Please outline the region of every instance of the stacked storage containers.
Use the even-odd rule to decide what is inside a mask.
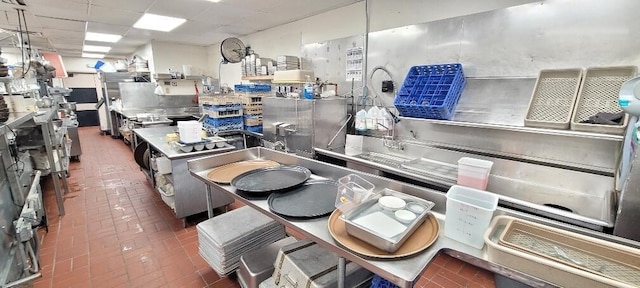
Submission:
[[[251,132],[262,133],[263,129],[262,120],[262,98],[270,95],[271,87],[270,85],[260,85],[257,84],[253,85],[235,85],[235,91],[237,96],[241,99],[244,117],[244,129]]]
[[[214,96],[212,97],[202,97],[198,100],[201,100],[203,113],[206,115],[204,121],[204,128],[213,133],[232,130],[243,130],[243,111],[241,99],[239,97],[231,96]]]

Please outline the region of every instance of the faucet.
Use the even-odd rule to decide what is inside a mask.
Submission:
[[[286,152],[286,147],[285,143],[284,143],[281,141],[276,141],[273,146],[273,147],[275,150],[284,151]],[[281,147],[280,149],[277,147]]]

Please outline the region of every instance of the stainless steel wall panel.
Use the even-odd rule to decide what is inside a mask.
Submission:
[[[156,87],[154,83],[140,82],[120,82],[119,85],[120,92],[120,96],[122,101],[122,108],[125,109],[148,108],[159,107],[159,98],[154,92],[155,87]]]

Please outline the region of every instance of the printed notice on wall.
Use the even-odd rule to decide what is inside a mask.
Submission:
[[[363,67],[363,47],[356,47],[347,49],[346,62],[346,80],[349,81],[362,81],[363,73],[362,69]]]

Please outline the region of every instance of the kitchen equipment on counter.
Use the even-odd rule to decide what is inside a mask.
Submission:
[[[196,227],[198,233],[199,253],[208,264],[220,275],[227,275],[238,269],[240,257],[247,252],[261,248],[286,237],[283,225],[268,217],[248,206],[244,206],[199,223]]]
[[[467,187],[454,185],[449,190],[446,196],[447,200],[446,205],[445,232],[444,235],[455,240],[472,246],[478,249],[482,249],[484,245],[483,234],[489,225],[494,212],[496,210],[499,199],[497,195],[492,193]]]
[[[338,208],[331,215],[328,221],[328,225],[329,231],[333,239],[341,245],[351,251],[364,256],[382,259],[391,259],[407,257],[421,252],[428,248],[437,240],[440,228],[437,220],[433,214],[429,213],[425,220],[407,240],[396,251],[391,253],[378,248],[347,233],[345,222],[341,219],[343,214]]]
[[[396,252],[421,225],[429,215],[430,209],[434,206],[433,202],[385,188],[385,189],[365,201],[352,210],[345,213],[341,218],[345,223],[346,230],[348,234],[387,252],[391,253]],[[407,224],[401,223],[395,219],[394,212],[380,207],[379,202],[380,199],[391,199],[389,196],[397,198],[403,202],[415,202],[429,208],[420,214],[414,220]],[[394,199],[393,202],[399,202]],[[397,205],[393,208],[401,206]],[[401,208],[404,208],[404,203]]]
[[[280,165],[279,163],[273,161],[260,159],[253,159],[255,160],[250,160],[232,163],[220,166],[213,169],[207,174],[208,179],[214,182],[221,184],[229,184],[237,176],[242,174],[256,169],[276,167]]]
[[[287,245],[292,244],[298,241],[296,238],[290,236],[275,242],[261,249],[258,249],[247,253],[241,256],[240,261],[240,265],[237,271],[238,281],[242,288],[258,288],[261,283],[272,276],[274,269],[274,264],[278,253],[281,248]]]
[[[193,143],[202,141],[201,135],[202,127],[202,123],[197,121],[178,121],[177,125],[179,130],[180,141],[184,143]]]
[[[640,280],[640,250],[618,244],[552,227],[507,216],[496,216],[484,234],[484,241],[487,246],[486,250],[489,260],[497,264],[502,265],[562,287],[636,287]],[[548,253],[543,256],[541,253]]]
[[[289,191],[281,193],[273,193],[269,195],[268,200],[269,209],[276,214],[286,217],[310,219],[324,217],[332,213],[335,208],[334,202],[336,197],[338,182],[331,180],[309,180],[299,187]]]
[[[282,247],[278,253],[274,266],[273,280],[277,287],[329,288],[338,286],[338,259],[337,255],[315,243],[309,240],[304,240]],[[346,263],[345,272],[344,287],[355,287],[363,282],[367,281],[372,277],[372,273],[352,262]]]
[[[249,194],[260,195],[265,195],[274,192],[283,191],[297,187],[301,185],[311,177],[311,170],[301,166],[277,166],[279,167],[263,168],[257,169],[240,174],[231,181],[232,186],[239,190]]]
[[[463,157],[458,160],[458,170],[457,184],[481,190],[486,190],[488,183],[490,172],[494,162],[478,159],[467,157]]]

